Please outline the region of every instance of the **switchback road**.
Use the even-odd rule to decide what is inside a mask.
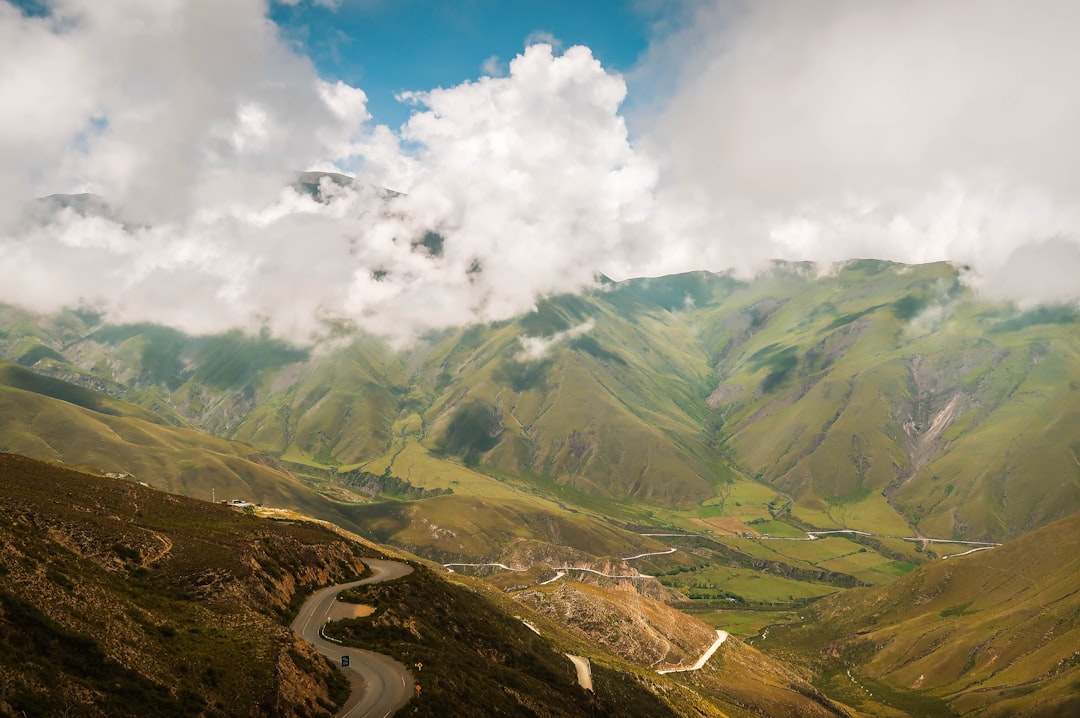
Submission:
[[[404,563],[390,560],[364,559],[364,563],[371,569],[373,575],[361,580],[328,587],[315,592],[303,605],[291,628],[304,639],[313,644],[318,651],[340,666],[342,656],[350,656],[350,666],[344,670],[353,687],[348,700],[337,714],[338,718],[386,718],[406,704],[413,694],[413,677],[404,665],[389,657],[370,651],[344,646],[323,638],[320,631],[329,617],[331,608],[339,593],[355,586],[391,580],[411,573],[413,568]]]

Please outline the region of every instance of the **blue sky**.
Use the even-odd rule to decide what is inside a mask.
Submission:
[[[463,0],[450,3],[425,0],[345,0],[335,9],[304,1],[294,6],[274,1],[270,14],[290,42],[300,45],[326,79],[344,81],[366,91],[374,121],[396,127],[407,119],[411,108],[393,99],[402,90],[423,90],[454,85],[481,76],[483,63],[494,56],[505,72],[506,63],[525,48],[526,43],[551,36],[564,47],[586,45],[608,70],[627,73],[647,49],[652,26],[661,19],[638,0]],[[667,3],[667,12],[679,4]]]

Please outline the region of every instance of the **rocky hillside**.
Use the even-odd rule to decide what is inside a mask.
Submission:
[[[557,624],[565,626],[587,643],[612,652],[626,660],[654,671],[691,666],[717,641],[718,633],[702,623],[664,604],[639,595],[631,589],[615,590],[579,583],[561,582],[516,592],[513,597]],[[700,670],[669,673],[667,679],[686,686],[731,717],[779,718],[800,716],[825,717],[853,715],[847,707],[826,697],[796,672],[729,635]]]
[[[253,517],[234,509],[154,491],[131,481],[91,476],[11,454],[0,454],[0,664],[0,713],[7,715],[316,715],[329,713],[345,692],[334,669],[287,628],[286,618],[310,588],[351,578],[364,570],[362,559],[368,550],[314,524],[283,524]]]
[[[516,598],[544,615],[577,631],[589,640],[630,661],[656,669],[662,669],[691,664],[716,640],[716,633],[706,625],[664,604],[639,594],[632,588],[621,590],[604,589],[593,585],[562,581],[548,585],[532,588],[514,593]]]

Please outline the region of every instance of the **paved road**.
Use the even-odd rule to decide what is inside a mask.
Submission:
[[[340,667],[343,654],[350,656],[350,667],[344,669],[352,685],[352,691],[348,700],[337,714],[338,718],[386,718],[402,707],[412,696],[415,686],[411,673],[398,661],[378,653],[340,645],[324,639],[319,634],[339,593],[354,586],[390,580],[412,573],[412,567],[398,561],[363,559],[372,571],[372,575],[359,581],[327,587],[316,592],[304,603],[292,626],[295,632],[315,646],[317,650]]]

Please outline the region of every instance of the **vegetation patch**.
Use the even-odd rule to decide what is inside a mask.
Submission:
[[[403,500],[416,500],[454,493],[453,488],[434,488],[428,489],[416,486],[406,480],[391,474],[389,465],[381,475],[359,469],[349,470],[338,474],[338,480],[346,486],[357,490],[361,493],[374,498],[379,496]]]
[[[951,606],[939,612],[939,616],[943,618],[966,615],[974,612],[967,609],[972,605],[971,601],[963,603]]]
[[[825,329],[827,331],[833,330],[852,323],[857,320],[879,309],[883,305],[875,305],[859,311],[847,313],[840,316],[833,320]]]
[[[576,338],[570,342],[570,346],[574,349],[584,352],[602,361],[607,361],[612,362],[621,366],[626,366],[627,362],[619,353],[609,350],[604,347],[594,338],[588,335],[583,335]]]
[[[460,456],[468,464],[476,463],[480,455],[496,446],[503,428],[500,412],[494,407],[480,400],[475,400],[457,409],[438,447],[443,453]]]
[[[14,365],[5,365],[0,362],[0,385],[6,385],[18,389],[67,402],[95,412],[115,416],[123,415],[105,395],[70,383],[35,373],[27,369]]]
[[[217,387],[229,387],[250,383],[261,371],[306,360],[309,355],[307,350],[296,348],[282,341],[265,335],[254,338],[236,331],[200,339],[193,350],[200,366],[193,376],[193,380]]]
[[[1071,324],[1080,321],[1080,309],[1073,305],[1042,305],[1024,312],[1013,318],[1000,322],[989,329],[990,333],[1001,333],[1018,331],[1038,325]]]
[[[505,358],[494,372],[493,379],[501,383],[508,385],[517,393],[545,387],[546,378],[552,364],[551,360],[532,360],[522,361],[512,358]]]
[[[31,367],[39,361],[43,359],[49,359],[63,363],[67,362],[66,358],[54,350],[42,344],[36,344],[16,359],[16,363],[24,367]]]
[[[770,370],[760,384],[760,388],[763,393],[770,393],[784,384],[793,374],[799,363],[799,359],[796,346],[783,346],[776,344],[772,344],[754,353],[748,360],[755,372],[764,369]]]
[[[896,318],[902,321],[909,321],[917,316],[928,305],[928,301],[923,297],[912,294],[909,294],[892,303],[891,308],[892,312]]]

